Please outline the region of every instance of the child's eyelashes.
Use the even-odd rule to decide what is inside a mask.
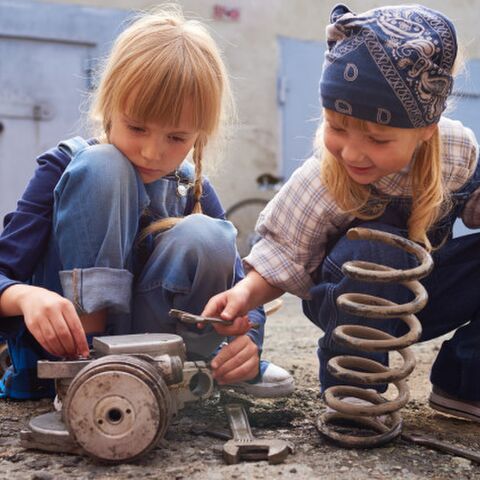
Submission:
[[[389,141],[391,140],[379,139],[373,137],[369,137],[369,139],[373,144],[380,145],[385,145],[391,142]]]
[[[183,143],[187,140],[185,138],[173,135],[171,135],[168,137],[172,142],[177,143]]]
[[[129,124],[127,124],[127,128],[133,132],[138,133],[145,133],[145,128],[140,126]]]
[[[329,124],[328,123],[328,128],[329,128],[333,131],[337,133],[345,133],[345,129],[341,127],[336,126]]]

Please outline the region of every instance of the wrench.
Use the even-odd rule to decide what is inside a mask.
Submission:
[[[233,324],[233,320],[224,320],[219,318],[213,317],[208,317],[197,315],[184,311],[176,309],[171,309],[169,312],[169,316],[177,319],[184,323],[194,325],[198,323],[205,324],[220,324],[228,326]],[[251,323],[250,328],[256,329],[260,328],[258,323]]]
[[[277,439],[258,439],[253,436],[246,412],[242,404],[227,404],[225,408],[231,430],[233,435],[233,439],[226,442],[223,448],[224,458],[227,464],[234,464],[238,463],[242,460],[268,460],[270,464],[277,464],[283,462],[289,453],[293,453],[293,446],[291,443]]]

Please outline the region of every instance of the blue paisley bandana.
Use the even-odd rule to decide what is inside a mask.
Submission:
[[[446,100],[452,89],[453,83],[451,72],[457,52],[456,33],[450,20],[438,12],[419,5],[387,6],[370,10],[362,14],[353,14],[345,5],[336,5],[331,14],[331,23],[327,28],[328,50],[325,57],[320,85],[320,96],[323,107],[364,120],[399,128],[418,128],[438,122],[446,106]]]

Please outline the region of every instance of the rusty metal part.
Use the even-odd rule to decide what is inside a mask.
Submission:
[[[70,435],[66,427],[61,418],[61,412],[50,412],[31,419],[28,426],[29,430],[21,430],[20,435],[21,447],[26,448],[43,450],[55,452],[81,454],[84,451],[75,442]]]
[[[143,359],[125,355],[111,355],[91,362],[74,378],[68,389],[63,409],[63,419],[72,438],[93,458],[107,462],[131,461],[142,455],[155,446],[163,436],[170,421],[172,409],[170,392],[160,375],[152,364]]]
[[[9,357],[8,347],[6,343],[0,343],[0,376],[1,378],[11,364],[10,355]]]
[[[440,440],[427,437],[424,435],[413,432],[402,432],[401,438],[409,442],[429,448],[440,451],[471,460],[472,461],[480,464],[480,453],[466,448],[455,446]]]
[[[405,378],[413,371],[415,364],[414,356],[408,347],[417,341],[421,335],[421,325],[414,313],[422,309],[428,300],[427,292],[418,280],[429,274],[433,267],[431,256],[420,246],[402,237],[380,231],[362,228],[349,229],[347,234],[348,238],[383,242],[396,247],[401,248],[414,255],[420,263],[413,269],[401,270],[370,262],[360,261],[346,262],[342,267],[342,271],[351,278],[365,282],[399,283],[412,292],[415,298],[410,302],[400,305],[376,296],[352,293],[340,295],[337,300],[337,307],[350,314],[377,319],[398,318],[408,326],[408,332],[400,337],[395,337],[375,328],[356,325],[345,325],[337,327],[333,333],[333,340],[346,348],[369,352],[380,352],[397,351],[402,356],[403,364],[397,368],[390,368],[372,360],[350,355],[337,356],[330,360],[327,367],[330,373],[341,380],[354,386],[337,386],[327,389],[324,395],[325,403],[336,412],[328,412],[320,417],[317,426],[321,433],[343,446],[364,448],[382,445],[401,434],[402,422],[398,412],[408,401],[409,393]],[[353,385],[374,385],[393,382],[398,392],[394,400],[388,401],[381,394]],[[337,427],[349,424],[357,430],[352,433]],[[357,405],[343,400],[347,397],[353,397],[361,400]],[[359,433],[359,428],[368,431]],[[386,416],[385,422],[380,418]]]
[[[197,361],[195,362],[185,362],[183,369],[183,378],[181,383],[172,386],[171,392],[177,406],[177,408],[183,408],[185,403],[209,398],[213,394],[214,388],[214,380],[210,369],[204,361]]]
[[[112,336],[94,337],[93,342],[93,346],[97,356],[116,354],[139,354],[137,353],[147,354],[153,357],[164,355],[177,355],[181,357],[183,361],[186,360],[186,352],[183,340],[179,335],[163,333],[148,333],[144,334],[120,335]]]
[[[289,454],[293,452],[293,446],[288,442],[277,439],[258,439],[253,436],[249,423],[247,414],[242,404],[227,404],[225,408],[233,438],[225,443],[223,450],[224,458],[227,464],[234,464],[238,463],[242,460],[268,460],[270,464],[277,464],[283,462]]]
[[[43,360],[37,361],[37,374],[38,378],[58,379],[67,378],[72,378],[87,365],[92,362],[89,360],[61,360],[57,361]]]
[[[190,313],[180,310],[172,309],[168,312],[170,316],[179,320],[183,323],[194,325],[199,324],[218,324],[226,326],[229,326],[233,324],[233,320],[225,320],[220,318],[212,317],[207,317]],[[257,323],[251,323],[250,328],[253,329],[257,329],[261,326]]]
[[[191,324],[203,323],[204,324],[221,324],[226,326],[230,325],[234,322],[229,320],[224,320],[220,318],[212,317],[208,317],[194,314],[184,311],[176,309],[172,309],[168,312],[170,317],[177,319],[184,323]]]

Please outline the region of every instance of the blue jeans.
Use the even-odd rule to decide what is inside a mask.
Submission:
[[[183,215],[186,200],[176,194],[176,183],[164,178],[145,186],[130,162],[113,145],[97,145],[79,152],[64,172],[54,192],[53,234],[45,257],[36,270],[32,283],[56,291],[72,301],[80,312],[89,313],[103,309],[108,310],[108,334],[151,332],[178,333],[185,341],[188,356],[193,359],[208,358],[224,339],[210,327],[200,330],[193,326],[186,326],[170,318],[167,313],[172,307],[199,314],[210,297],[232,286],[236,259],[235,230],[230,222],[198,214],[189,215],[173,227],[139,244],[140,223],[147,210],[153,218],[178,217]],[[7,382],[10,393],[21,392],[15,398],[31,398],[29,387],[35,379],[36,359],[48,357],[24,327],[20,321],[18,327],[8,334],[8,339],[15,370]],[[45,391],[41,388],[36,396],[45,396]],[[29,355],[20,355],[21,350]]]
[[[480,400],[480,301],[480,233],[449,240],[443,247],[433,253],[434,271],[420,282],[426,287],[429,297],[428,305],[417,314],[423,329],[421,341],[432,339],[457,329],[452,338],[444,342],[431,370],[431,382],[443,390],[466,400]],[[344,292],[358,292],[381,296],[399,303],[410,301],[412,297],[408,290],[398,285],[376,284],[356,281],[342,274],[341,267],[345,261],[359,259],[379,263],[402,269],[410,268],[417,263],[412,256],[403,251],[378,242],[358,241],[341,237],[331,250],[315,274],[315,286],[311,289],[312,300],[302,302],[305,314],[324,331],[324,335],[319,341],[318,355],[320,363],[319,377],[322,391],[331,386],[343,383],[328,372],[326,366],[329,359],[337,355],[352,354],[374,359],[388,365],[388,353],[369,354],[345,349],[335,344],[332,339],[332,332],[337,325],[354,324],[374,326],[397,336],[405,333],[406,328],[401,320],[371,320],[347,314],[336,307],[336,299]],[[360,226],[406,236],[406,230],[377,222],[366,222]]]

